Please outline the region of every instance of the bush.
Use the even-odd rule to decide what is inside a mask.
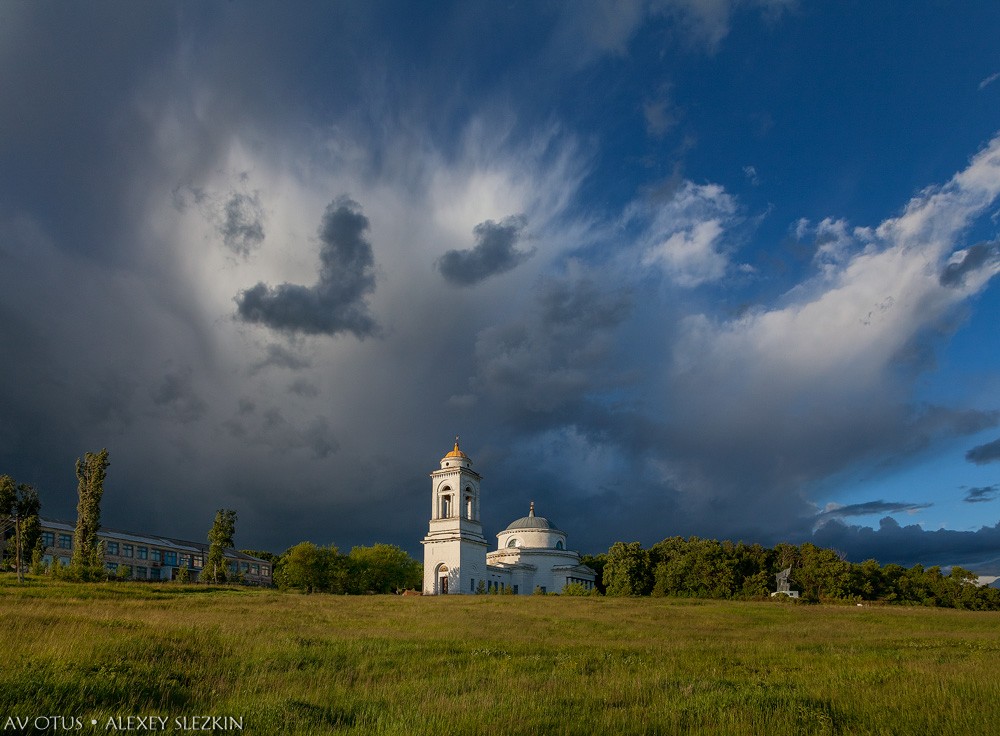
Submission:
[[[596,588],[588,589],[582,583],[570,583],[565,585],[562,591],[562,595],[573,596],[595,596],[599,594]]]

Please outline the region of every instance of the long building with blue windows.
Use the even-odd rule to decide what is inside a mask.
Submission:
[[[103,546],[105,566],[109,573],[136,580],[167,581],[176,579],[181,569],[187,569],[190,580],[197,580],[208,553],[209,544],[100,527],[98,534],[99,541]],[[44,561],[47,565],[53,562],[68,566],[72,557],[75,524],[44,518],[40,519]],[[266,560],[229,548],[224,551],[229,576],[251,584],[268,585],[272,583],[272,564]]]

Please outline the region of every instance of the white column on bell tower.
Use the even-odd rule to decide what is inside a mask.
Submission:
[[[457,436],[454,448],[441,459],[439,469],[432,472],[432,506],[428,533],[422,541],[425,549],[423,594],[475,593],[477,582],[486,579],[486,554],[487,544],[480,521],[480,475],[471,469],[472,461],[460,448]]]

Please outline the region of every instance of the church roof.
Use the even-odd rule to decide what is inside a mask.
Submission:
[[[448,458],[459,458],[468,459],[468,456],[460,449],[459,444],[457,436],[456,439],[453,450],[448,453],[443,457]]]
[[[518,519],[507,526],[506,530],[529,529],[547,529],[561,532],[555,524],[543,517],[534,516],[534,501],[530,503],[529,515]]]

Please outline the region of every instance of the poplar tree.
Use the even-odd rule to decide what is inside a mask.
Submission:
[[[202,577],[215,583],[226,581],[226,574],[224,549],[234,547],[235,524],[237,519],[237,511],[230,509],[218,509],[213,525],[208,534],[209,550],[202,573]]]
[[[97,453],[86,453],[83,459],[78,459],[76,465],[79,498],[77,512],[77,521],[74,538],[73,565],[78,568],[99,567],[101,562],[98,544],[98,531],[100,527],[100,505],[103,494],[103,486],[106,476],[106,469],[110,465],[106,448]]]

